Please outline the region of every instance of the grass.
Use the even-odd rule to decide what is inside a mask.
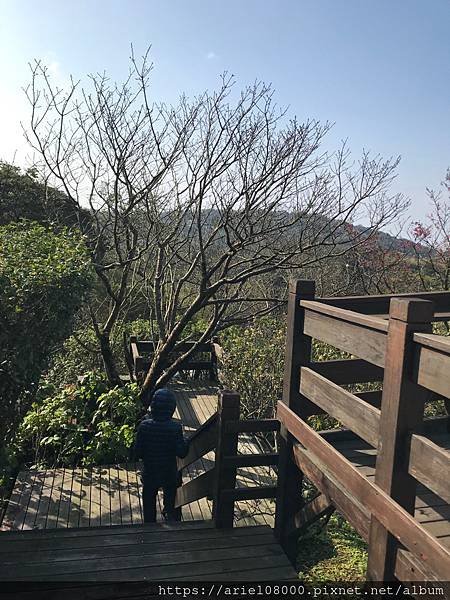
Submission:
[[[324,529],[319,523],[311,527],[299,541],[298,564],[299,578],[308,583],[328,582],[332,581],[359,582],[365,581],[367,562],[367,545],[357,533],[341,515],[334,513]]]

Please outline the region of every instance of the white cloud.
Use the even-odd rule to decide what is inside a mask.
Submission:
[[[216,58],[217,58],[217,54],[215,52],[211,51],[207,53],[206,57],[208,60],[212,60]]]

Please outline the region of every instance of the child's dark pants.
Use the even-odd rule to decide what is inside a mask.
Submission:
[[[143,484],[143,504],[144,522],[156,522],[156,506],[158,491],[162,486],[164,501],[163,513],[167,521],[181,521],[181,509],[179,508],[175,509],[175,500],[177,488],[176,483],[172,485],[155,486],[151,479],[148,479],[144,476],[142,480]]]

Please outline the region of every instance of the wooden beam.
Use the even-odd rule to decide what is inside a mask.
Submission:
[[[446,548],[405,510],[386,493],[362,474],[344,457],[287,407],[283,403],[279,403],[277,415],[291,434],[324,465],[323,470],[327,468],[334,472],[339,474],[338,485],[348,493],[353,495],[358,502],[362,505],[367,513],[372,513],[409,550],[416,556],[442,580],[446,580],[450,571],[450,551]],[[294,446],[294,458],[297,453],[297,446]],[[298,447],[301,453],[302,448]]]
[[[450,338],[441,335],[421,333],[414,333],[413,338],[414,342],[424,347],[436,350],[450,356]]]
[[[446,398],[450,398],[450,340],[441,336],[423,335],[415,335],[414,340],[417,345],[416,349],[417,355],[416,359],[418,366],[416,373],[415,380],[418,384]],[[443,339],[435,339],[439,337]]]
[[[428,292],[408,293],[389,295],[353,296],[341,297],[328,297],[317,299],[321,302],[334,306],[354,311],[368,315],[372,314],[389,313],[390,302],[392,298],[420,299],[433,301],[436,312],[446,312],[450,311],[450,292],[446,291],[437,291],[435,292]]]
[[[429,301],[394,298],[391,303],[388,338],[387,338],[380,425],[380,443],[376,463],[375,483],[410,514],[414,514],[417,482],[408,472],[409,434],[420,426],[423,420],[424,408],[428,392],[413,382],[411,376],[413,366],[414,350],[413,335],[414,331],[431,331],[431,320],[433,313],[433,304]],[[369,539],[368,576],[373,581],[392,580],[394,576],[397,541],[390,530],[373,514]]]
[[[374,447],[378,446],[378,441],[380,417],[380,411],[339,386],[306,367],[302,367],[300,389],[301,393],[351,430]]]
[[[215,468],[209,470],[178,488],[175,503],[175,507],[178,508],[212,494],[215,477]]]
[[[238,468],[264,466],[273,466],[278,464],[279,455],[275,453],[268,453],[264,454],[247,454],[235,456],[227,456],[223,457],[223,462],[226,467],[234,467]]]
[[[277,490],[276,486],[259,486],[257,487],[245,487],[234,489],[224,489],[221,493],[223,499],[229,501],[239,501],[261,499],[276,498]]]
[[[315,455],[298,444],[294,444],[293,451],[293,458],[296,464],[317,488],[339,511],[350,523],[364,540],[368,540],[370,520],[370,516],[365,508],[356,498],[353,494],[349,493],[347,489],[342,486],[335,474],[330,471],[319,461]]]
[[[379,367],[384,367],[384,359],[386,339],[386,332],[377,328],[373,328],[366,325],[353,323],[351,320],[343,320],[310,310],[306,310],[305,319],[304,333],[309,336],[332,345],[339,349],[354,355]]]
[[[194,462],[212,450],[216,448],[218,435],[218,428],[217,424],[218,418],[216,412],[196,431],[189,441],[189,450],[186,457],[177,459],[178,470],[181,470]]]
[[[236,456],[238,448],[238,437],[237,433],[230,433],[226,432],[225,425],[228,421],[235,421],[239,419],[240,411],[240,395],[229,391],[222,391],[219,393],[218,410],[218,438],[215,459],[215,470],[216,474],[214,484],[212,517],[217,528],[229,528],[233,527],[234,515],[234,499],[222,495],[223,489],[234,489],[236,485],[236,467],[225,463],[223,459],[227,456]]]
[[[388,329],[388,323],[383,319],[373,316],[366,315],[361,313],[332,306],[320,302],[303,300],[300,305],[308,311],[331,317],[331,318],[359,325],[365,328],[386,333]]]
[[[379,367],[361,359],[341,359],[319,362],[312,362],[310,366],[314,371],[336,383],[341,385],[346,384],[363,383],[383,380],[383,369]]]
[[[447,502],[450,503],[450,487],[449,483],[450,465],[450,451],[442,448],[432,441],[421,435],[413,434],[411,438],[408,472],[420,482],[430,489]]]
[[[321,493],[310,501],[295,515],[292,523],[289,527],[290,532],[297,535],[321,518],[330,515],[335,509],[329,498],[325,494]]]
[[[301,300],[313,300],[315,295],[315,283],[311,281],[291,281],[289,289],[283,389],[282,401],[278,403],[292,408],[301,416],[306,417],[317,412],[317,407],[300,394],[301,367],[309,365],[311,361],[311,337],[304,332],[305,310],[300,306]],[[303,477],[292,461],[292,442],[285,427],[281,427],[277,440],[279,455],[278,476],[274,533],[291,561],[295,563],[297,550],[296,544],[292,537],[288,535],[288,524],[303,505],[302,488]]]
[[[411,583],[414,582],[426,582],[427,589],[430,589],[432,581],[436,582],[438,588],[446,590],[442,596],[442,591],[438,592],[434,595],[444,598],[450,597],[450,584],[447,582],[439,581],[437,577],[428,569],[409,551],[399,548],[397,552],[395,568],[395,576],[399,581]],[[426,598],[430,596],[425,596]]]
[[[253,433],[277,431],[279,430],[280,422],[276,419],[256,419],[254,420],[243,420],[229,421],[224,423],[225,433]]]

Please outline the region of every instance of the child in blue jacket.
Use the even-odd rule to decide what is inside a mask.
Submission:
[[[137,432],[135,447],[135,456],[142,459],[144,464],[143,477],[143,500],[144,522],[156,522],[156,500],[159,488],[163,488],[164,498],[164,517],[170,521],[176,521],[181,519],[181,511],[174,508],[178,480],[177,457],[186,457],[188,450],[188,442],[183,436],[181,424],[173,420],[176,404],[175,396],[169,389],[160,389],[155,392],[150,405],[150,415],[140,423]]]

